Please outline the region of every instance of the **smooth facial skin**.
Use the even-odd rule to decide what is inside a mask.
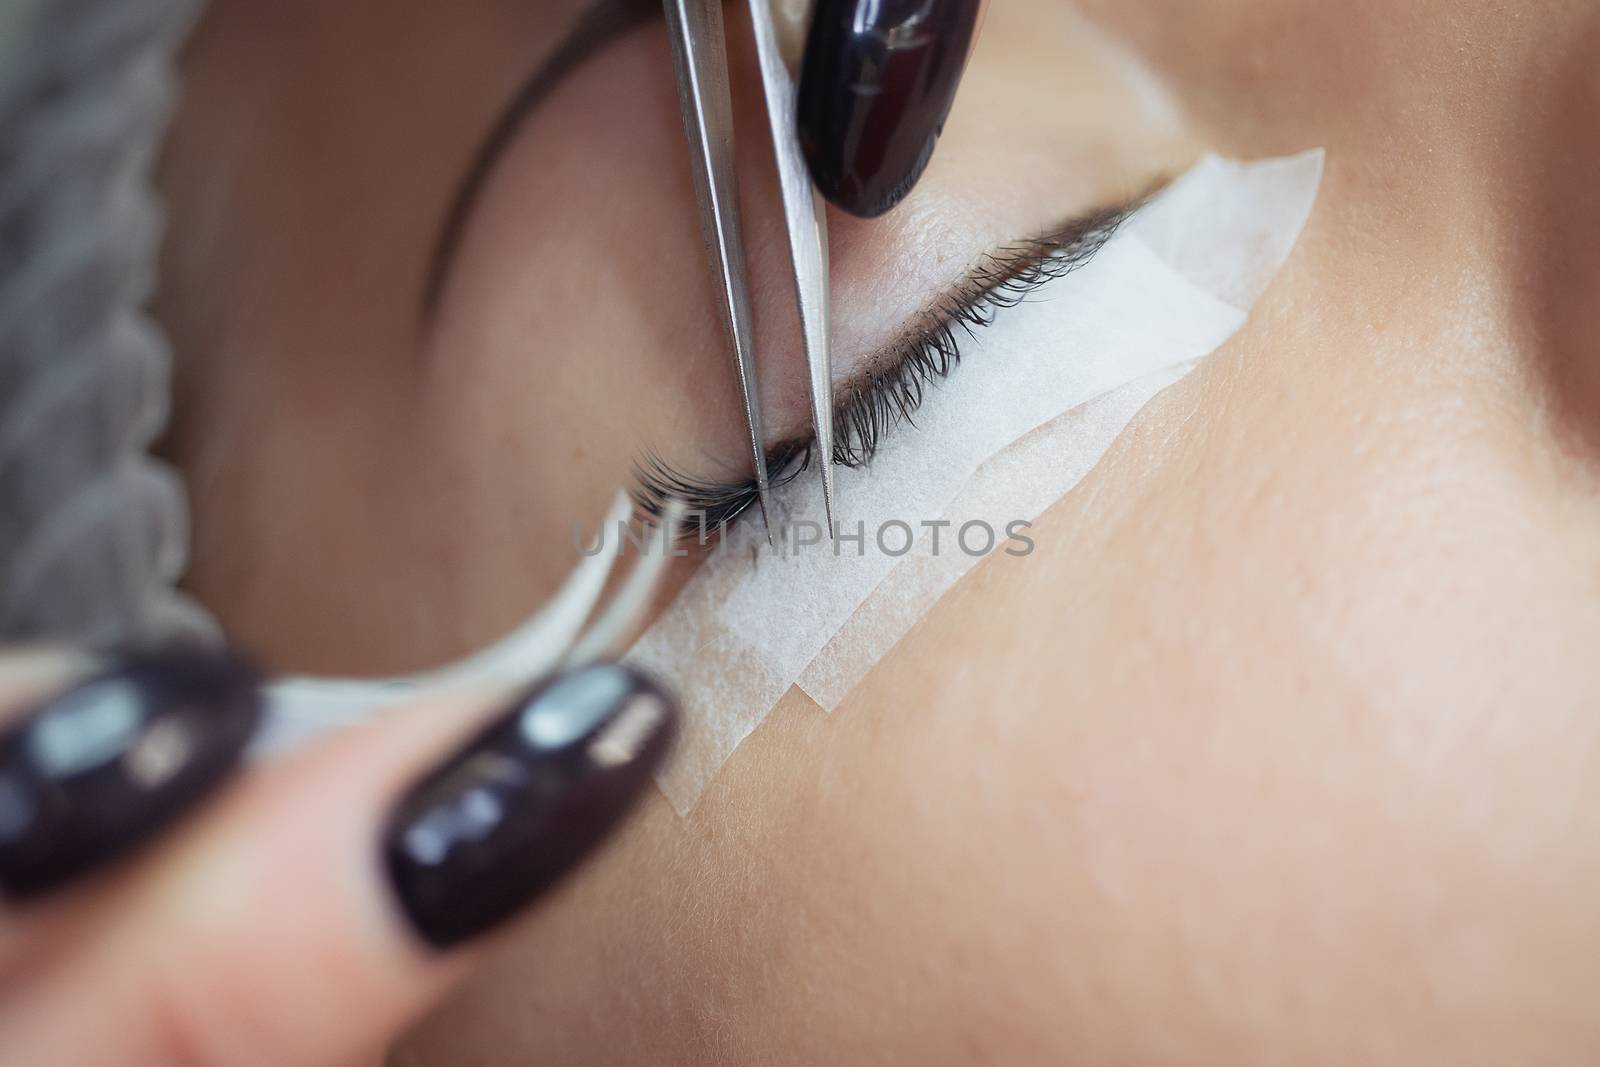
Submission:
[[[1577,1063],[1600,1055],[1600,478],[1600,206],[1592,192],[1600,164],[1600,12],[1576,0],[1513,13],[1491,4],[1331,5],[1292,0],[1083,3],[1100,30],[1139,52],[1182,108],[1172,113],[1058,0],[995,4],[929,177],[899,212],[875,223],[833,219],[839,362],[864,359],[986,249],[1139,189],[1208,145],[1242,157],[1327,147],[1324,192],[1301,245],[1240,336],[1139,416],[1090,477],[1037,524],[1032,557],[993,557],[956,588],[830,718],[793,693],[738,752],[688,820],[653,799],[615,846],[542,906],[492,964],[395,1054],[400,1063]],[[665,43],[657,25],[620,42],[577,73],[525,128],[486,193],[432,327],[414,316],[430,242],[477,139],[574,5],[216,2],[189,58],[190,87],[164,172],[174,218],[162,312],[180,347],[179,416],[170,449],[196,487],[195,586],[245,646],[288,668],[400,670],[464,651],[512,625],[567,569],[573,520],[592,520],[645,446],[702,475],[737,465],[740,432],[704,277]],[[769,404],[804,424],[803,372],[777,269],[776,218],[754,195],[748,204]],[[746,93],[741,142],[753,170],[763,165],[759,111]]]

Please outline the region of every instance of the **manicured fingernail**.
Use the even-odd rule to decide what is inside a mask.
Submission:
[[[618,665],[581,667],[532,691],[408,792],[393,814],[383,840],[384,863],[404,913],[424,940],[441,950],[481,934],[524,907],[560,879],[607,836],[649,782],[649,775],[670,746],[677,715],[672,701],[653,683]]]
[[[257,675],[239,659],[196,652],[171,652],[130,658],[79,683],[15,722],[0,737],[0,892],[16,900],[40,895],[101,869],[166,828],[218,786],[236,766],[261,714]]]
[[[826,198],[844,211],[868,219],[885,213],[901,201],[921,178],[944,126],[965,67],[980,8],[979,0],[817,0],[799,88],[799,125],[802,144],[816,184]]]

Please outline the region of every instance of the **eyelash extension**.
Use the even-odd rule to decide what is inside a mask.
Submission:
[[[961,341],[994,322],[999,312],[1021,305],[1040,288],[1084,266],[1110,239],[1133,209],[1124,207],[1086,215],[1056,230],[986,255],[954,293],[929,309],[921,317],[928,326],[890,352],[883,369],[854,384],[847,395],[836,404],[834,462],[852,469],[869,465],[884,435],[904,424],[914,424],[928,387],[948,377],[961,360]]]
[[[869,466],[885,435],[904,424],[912,425],[930,387],[947,378],[961,361],[961,342],[994,322],[1001,311],[1019,306],[1042,287],[1079,269],[1098,253],[1145,198],[1131,204],[1086,215],[1052,231],[985,255],[952,294],[931,306],[920,315],[923,327],[887,351],[880,368],[859,379],[835,405],[834,463],[855,468]],[[759,501],[754,478],[726,484],[696,478],[677,472],[652,453],[635,464],[634,504],[645,517],[659,518],[668,498],[684,500],[699,529],[723,528]],[[809,467],[815,440],[808,438],[780,444],[767,456],[772,487],[792,481]]]
[[[634,463],[635,484],[629,495],[637,511],[649,519],[660,519],[668,499],[675,498],[684,502],[689,518],[689,526],[682,535],[686,538],[728,526],[760,499],[753,479],[726,484],[696,479],[678,472],[653,453],[647,453]],[[795,479],[810,467],[813,441],[784,441],[767,455],[770,487],[776,489]]]

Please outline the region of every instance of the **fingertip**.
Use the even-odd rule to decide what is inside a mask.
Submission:
[[[973,0],[918,0],[914,3],[855,0],[817,0],[799,87],[799,136],[816,186],[833,205],[862,219],[881,216],[900,203],[918,183],[930,161],[964,73],[982,10]]]
[[[55,653],[10,662],[20,693],[32,694],[35,703],[0,732],[0,893],[14,902],[28,902],[100,871],[164,831],[212,793],[236,767],[262,712],[256,672],[236,656],[192,651],[171,651],[120,658],[73,682],[87,658]]]
[[[392,811],[382,839],[384,866],[399,907],[416,934],[433,949],[448,949],[483,934],[526,907],[564,877],[609,836],[648,785],[651,773],[669,750],[676,728],[676,705],[662,689],[641,674],[618,665],[594,665],[546,681],[510,703],[493,722],[408,789]]]

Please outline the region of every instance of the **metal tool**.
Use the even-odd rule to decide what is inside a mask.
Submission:
[[[753,345],[753,330],[739,208],[727,52],[721,0],[664,0],[704,235],[727,331],[732,345],[754,462],[758,492],[770,540],[769,477],[765,460]],[[813,423],[822,473],[827,524],[834,533],[833,421],[830,338],[828,319],[828,256],[824,201],[814,187],[798,139],[796,78],[784,61],[769,0],[749,0],[761,77],[771,128],[809,380]]]

